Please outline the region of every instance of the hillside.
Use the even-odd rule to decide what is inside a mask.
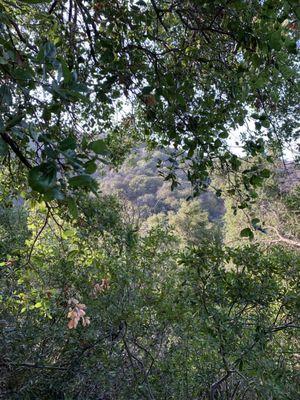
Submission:
[[[146,218],[159,213],[167,213],[171,211],[177,212],[181,203],[192,195],[191,186],[188,180],[182,171],[179,175],[179,186],[171,190],[171,183],[165,180],[160,174],[157,165],[159,160],[167,161],[168,155],[161,151],[157,150],[151,154],[143,147],[138,147],[131,155],[118,171],[112,170],[108,171],[101,180],[101,188],[104,194],[118,193],[123,198],[133,204],[139,211],[142,218]],[[215,196],[210,190],[202,194],[199,199],[202,207],[208,214],[210,221],[218,220],[223,216],[225,210],[223,201]]]

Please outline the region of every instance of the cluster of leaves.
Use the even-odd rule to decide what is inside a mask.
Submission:
[[[68,301],[69,306],[70,304],[69,312],[67,316],[70,319],[68,324],[68,328],[71,329],[76,329],[78,325],[78,324],[81,320],[83,326],[85,327],[89,325],[90,323],[90,318],[86,316],[85,308],[86,310],[86,305],[81,303],[76,299],[73,298]]]

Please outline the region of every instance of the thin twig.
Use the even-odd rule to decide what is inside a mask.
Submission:
[[[27,263],[30,263],[30,261],[34,247],[38,239],[42,233],[46,226],[47,225],[50,213],[50,212],[48,209],[44,223],[38,232],[31,246],[28,256]]]

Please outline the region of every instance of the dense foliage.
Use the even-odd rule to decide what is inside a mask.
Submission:
[[[72,225],[59,219],[45,221],[45,203],[30,209],[25,205],[2,209],[1,218],[1,341],[3,350],[1,356],[1,392],[3,398],[20,399],[180,399],[296,399],[299,386],[299,364],[297,348],[299,341],[299,253],[291,247],[265,246],[263,240],[253,244],[236,242],[230,248],[221,244],[229,223],[220,228],[218,221],[209,223],[207,214],[199,208],[199,202],[183,203],[177,212],[155,215],[147,219],[147,229],[140,229],[130,211],[113,197],[107,196],[100,199],[86,199],[83,203],[79,220]],[[300,193],[296,190],[280,199],[283,207],[294,207]]]
[[[299,6],[296,0],[108,0],[0,0],[0,308],[0,399],[79,400],[222,400],[296,400],[299,395],[300,236],[299,215],[300,204],[299,169],[296,162],[287,163],[284,157],[285,145],[294,146],[299,136],[297,116],[298,97],[298,28]],[[243,152],[233,153],[232,139]]]

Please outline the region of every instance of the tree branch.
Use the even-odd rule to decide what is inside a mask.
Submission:
[[[290,246],[295,247],[299,247],[300,249],[300,242],[298,241],[287,238],[281,235],[277,229],[278,228],[276,228],[272,226],[268,226],[267,229],[269,229],[273,230],[278,238],[279,239],[276,239],[268,241],[268,243],[284,243]]]
[[[8,145],[15,154],[19,159],[27,168],[31,169],[32,167],[32,165],[31,164],[23,154],[17,144],[10,136],[7,132],[1,132],[0,134],[5,143],[9,144]]]
[[[25,38],[21,32],[19,28],[19,27],[16,22],[11,19],[9,20],[11,24],[14,28],[20,40],[25,44],[32,50],[36,52],[37,52],[38,48],[37,50],[36,46],[30,44]]]
[[[12,363],[8,364],[17,367],[33,368],[38,369],[47,369],[64,370],[68,370],[68,368],[61,367],[57,366],[43,365],[36,364],[34,363],[30,363],[26,362],[28,363],[19,363],[21,364],[16,363]]]
[[[217,381],[212,384],[210,388],[209,399],[211,400],[215,400],[215,395],[216,391],[220,385],[230,377],[235,371],[236,370],[229,370],[224,376]]]
[[[168,28],[165,24],[162,18],[161,12],[158,8],[155,2],[155,0],[151,0],[151,3],[155,12],[157,16],[157,18],[165,30],[167,32],[168,32]]]

